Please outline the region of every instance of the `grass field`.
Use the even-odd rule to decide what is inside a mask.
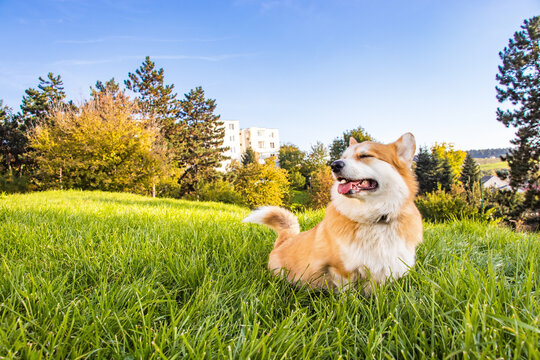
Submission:
[[[69,191],[0,196],[0,358],[102,358],[106,359],[255,358],[289,359],[388,358],[422,359],[465,358],[538,359],[540,334],[540,234],[517,234],[507,229],[467,222],[425,226],[425,242],[418,248],[418,263],[408,276],[382,288],[376,288],[373,296],[367,298],[354,291],[341,294],[309,291],[292,287],[284,281],[270,276],[265,266],[275,235],[264,227],[239,223],[248,210],[230,205],[149,198],[127,194]],[[323,217],[322,211],[300,215],[302,228],[311,228]]]
[[[502,161],[498,158],[478,158],[474,159],[479,165],[481,171],[486,171],[504,169],[508,169],[509,167],[507,162],[506,161]]]

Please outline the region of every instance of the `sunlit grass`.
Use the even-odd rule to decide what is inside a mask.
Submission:
[[[455,358],[538,358],[540,334],[539,258],[540,238],[539,234],[519,234],[507,229],[467,222],[426,226],[425,241],[418,249],[418,263],[408,276],[375,291],[372,297],[366,298],[354,291],[341,294],[309,291],[292,287],[283,280],[272,278],[266,269],[267,258],[275,238],[274,232],[261,226],[240,223],[249,210],[230,205],[147,198],[136,195],[70,191],[0,196],[0,356],[11,358],[283,358]],[[321,211],[302,214],[299,218],[304,230],[313,226],[324,216]]]

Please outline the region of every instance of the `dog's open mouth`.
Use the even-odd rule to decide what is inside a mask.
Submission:
[[[338,177],[339,184],[338,187],[338,193],[342,194],[346,194],[350,195],[362,192],[363,191],[371,191],[377,189],[378,183],[374,179],[370,179],[352,180],[340,177]]]

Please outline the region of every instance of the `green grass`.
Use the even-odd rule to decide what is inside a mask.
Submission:
[[[292,193],[293,195],[291,203],[297,203],[302,205],[306,205],[308,201],[308,192],[305,190],[292,190]]]
[[[506,161],[502,161],[498,158],[483,158],[481,159],[475,159],[475,160],[479,165],[481,171],[486,171],[504,169],[508,169],[509,167],[507,162]]]
[[[0,196],[0,358],[120,358],[124,359],[207,358],[329,358],[403,358],[410,359],[475,358],[539,359],[540,322],[539,313],[540,236],[536,234],[518,234],[507,229],[467,222],[425,226],[425,241],[418,249],[418,263],[408,276],[377,290],[367,298],[354,291],[341,294],[309,291],[291,286],[285,281],[271,277],[265,266],[276,235],[264,227],[239,223],[248,210],[230,205],[156,199],[127,194],[69,191]],[[304,230],[313,226],[323,217],[323,212],[309,212],[299,217]]]

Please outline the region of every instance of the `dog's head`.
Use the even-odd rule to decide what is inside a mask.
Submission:
[[[389,144],[384,144],[368,141],[357,143],[355,139],[351,137],[350,144],[340,159],[333,162],[331,166],[336,181],[332,189],[332,200],[334,205],[345,215],[356,221],[364,220],[370,214],[358,214],[358,201],[368,203],[374,217],[381,216],[395,216],[405,201],[415,196],[417,191],[417,184],[410,169],[416,148],[414,136],[410,133],[406,133],[393,143]],[[349,208],[357,208],[353,211]],[[346,212],[354,215],[349,216]]]

